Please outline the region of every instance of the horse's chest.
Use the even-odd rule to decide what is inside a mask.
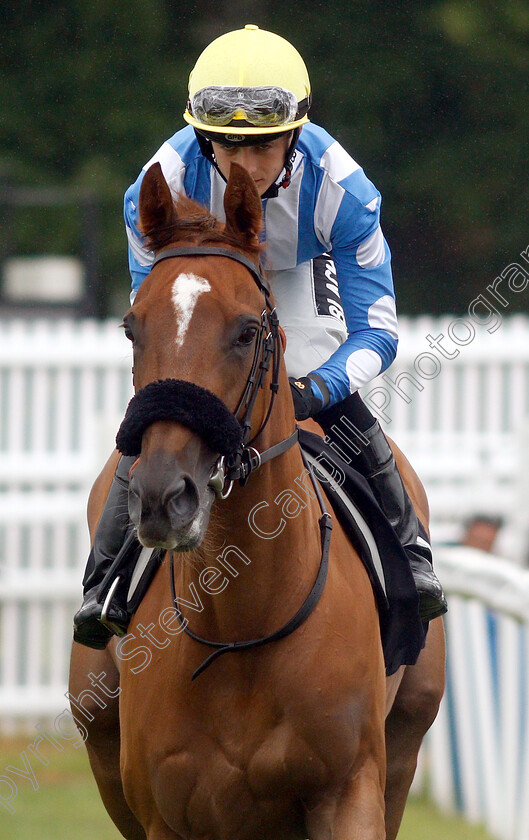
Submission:
[[[251,734],[252,721],[240,719],[240,725],[207,734],[197,728],[192,742],[168,756],[160,765],[156,774],[155,797],[160,810],[168,824],[185,837],[204,836],[217,836],[220,825],[227,836],[244,838],[274,837],[280,829],[285,837],[303,837],[302,803],[327,783],[329,770],[325,762],[288,721],[283,721],[265,732]]]

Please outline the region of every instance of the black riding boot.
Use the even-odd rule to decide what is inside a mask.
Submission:
[[[127,596],[130,579],[141,549],[129,518],[128,509],[128,474],[135,457],[122,457],[118,465],[96,533],[93,547],[90,553],[83,581],[84,602],[74,617],[74,641],[95,649],[104,649],[113,634],[121,636],[126,634],[130,617],[127,610]]]
[[[362,401],[359,395],[355,393],[330,409],[319,414],[317,419],[326,433],[351,460],[351,464],[366,478],[380,506],[396,533],[407,554],[419,596],[419,612],[421,620],[427,622],[447,612],[447,603],[440,583],[433,569],[432,551],[425,531],[418,519],[404,486],[392,451],[381,427]],[[353,435],[350,429],[351,422],[359,433]],[[349,425],[340,422],[343,416],[349,421]],[[343,443],[346,435],[350,444]]]

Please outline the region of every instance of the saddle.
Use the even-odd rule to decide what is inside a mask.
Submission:
[[[343,460],[319,435],[299,429],[299,441],[305,459],[313,470],[333,509],[352,545],[360,557],[369,575],[378,608],[381,637],[387,676],[391,675],[402,665],[414,665],[425,643],[427,628],[419,618],[419,599],[407,556],[396,533],[378,504],[366,479]]]

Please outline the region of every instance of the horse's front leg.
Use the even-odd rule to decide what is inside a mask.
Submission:
[[[315,807],[306,811],[305,824],[309,840],[385,840],[384,793],[384,751],[382,747],[382,755],[368,757],[360,768],[355,770],[347,780],[339,793],[327,797]]]
[[[91,767],[107,812],[126,840],[146,840],[145,832],[127,804],[123,790],[120,769],[119,674],[109,650],[95,650],[73,643],[70,670],[69,697],[73,716],[80,724],[79,728],[84,737]]]

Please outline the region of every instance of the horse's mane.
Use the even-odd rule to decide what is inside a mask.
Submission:
[[[142,225],[143,236],[149,248],[156,252],[161,248],[177,242],[191,242],[199,245],[216,244],[220,246],[227,245],[246,252],[256,259],[264,248],[257,240],[253,241],[249,238],[242,242],[240,237],[228,231],[222,223],[205,208],[197,202],[181,194],[173,203],[173,214],[168,224],[148,229]]]

